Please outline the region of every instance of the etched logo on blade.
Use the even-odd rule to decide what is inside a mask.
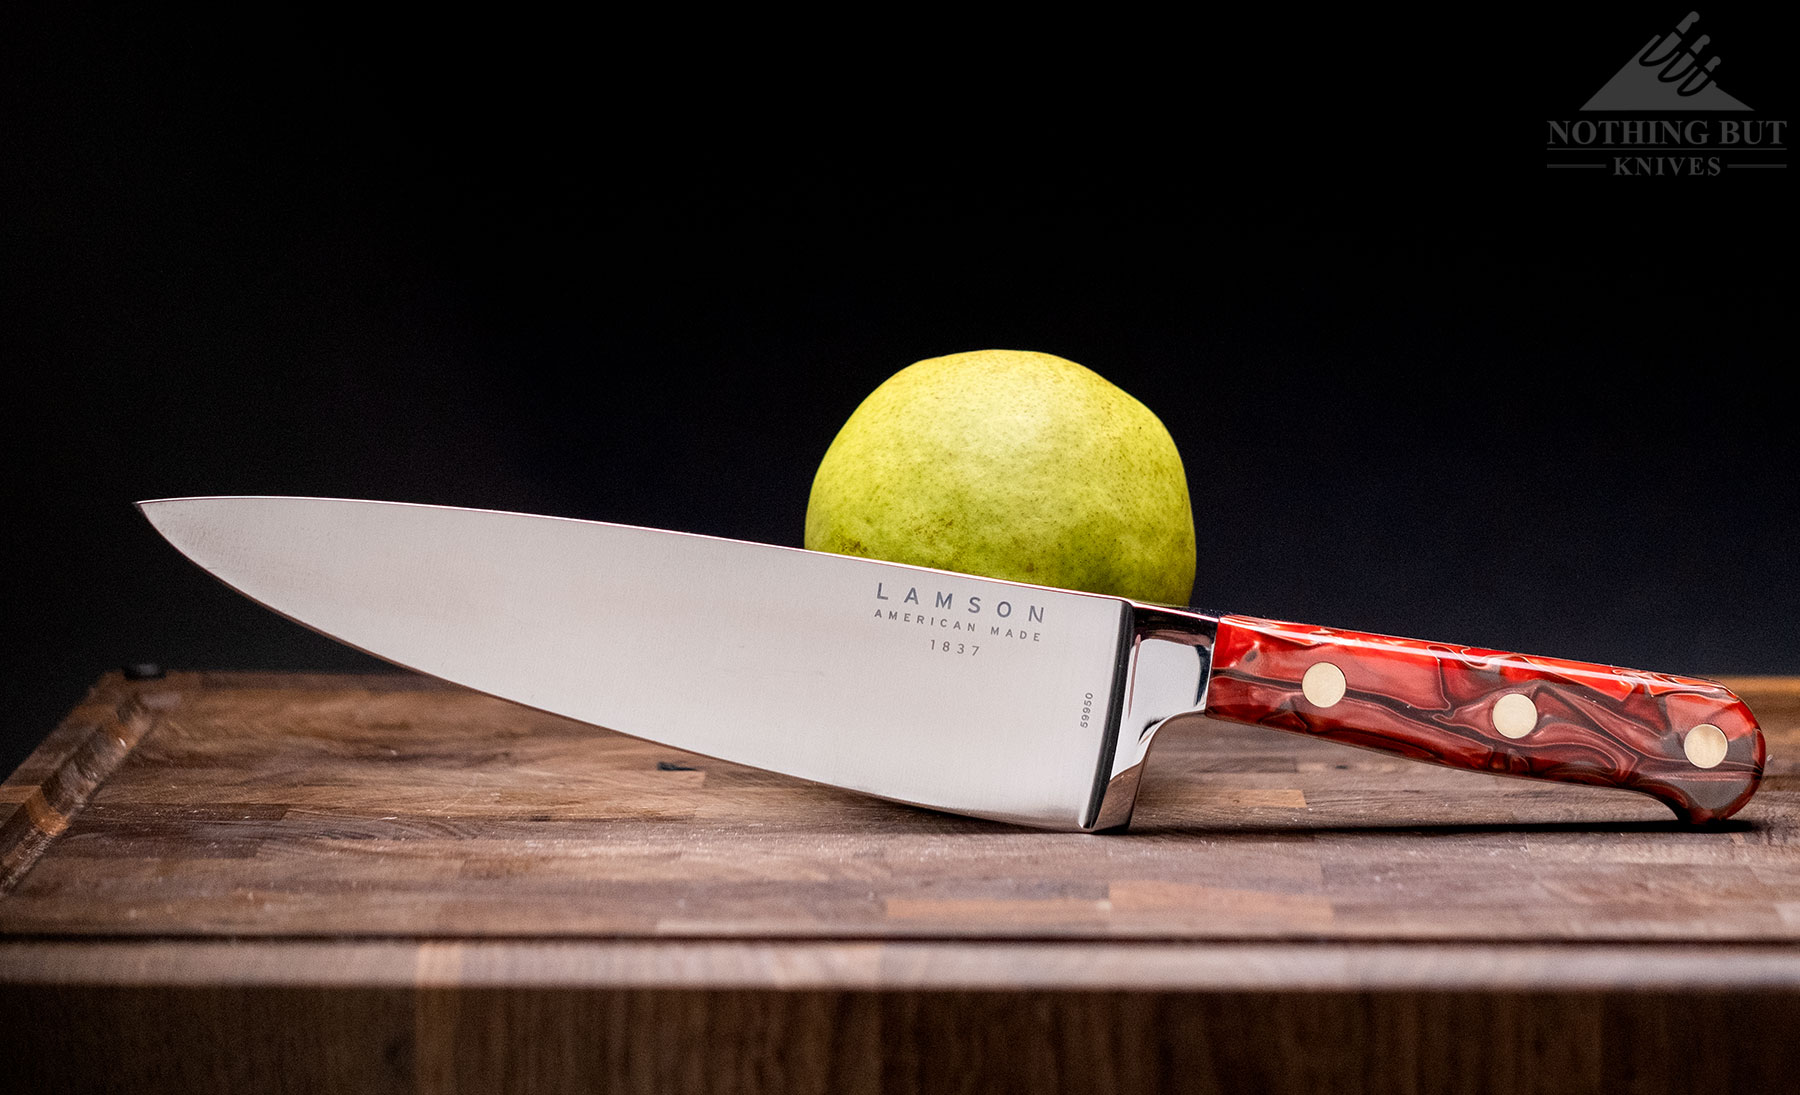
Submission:
[[[1018,642],[1040,642],[1042,633],[1038,628],[1045,620],[1045,606],[982,595],[959,595],[949,591],[911,586],[894,588],[878,580],[874,592],[874,618],[886,622],[932,630],[958,632],[991,640]],[[978,654],[980,648],[970,643],[942,644],[933,636],[933,648],[953,653]]]
[[[1717,176],[1733,169],[1786,168],[1786,119],[1748,117],[1755,109],[1724,90],[1715,79],[1724,62],[1710,35],[1698,30],[1699,12],[1691,12],[1671,31],[1652,36],[1577,112],[1581,116],[1547,121],[1547,168],[1598,170],[1616,176]]]

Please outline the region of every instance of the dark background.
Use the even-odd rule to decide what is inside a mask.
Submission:
[[[129,503],[183,494],[295,492],[541,511],[798,545],[812,469],[861,397],[912,360],[989,346],[1054,352],[1093,367],[1159,412],[1186,456],[1200,531],[1198,606],[1701,675],[1800,672],[1792,395],[1793,223],[1788,170],[1648,180],[1544,168],[1544,119],[1570,116],[1643,43],[1681,19],[1683,6],[1583,24],[1511,17],[1396,24],[1365,16],[1213,15],[1197,29],[1139,23],[986,27],[916,11],[883,23],[717,21],[690,11],[679,26],[538,23],[504,11],[395,26],[277,7],[225,22],[116,5],[4,18],[0,358],[5,370],[5,637],[0,760],[9,770],[103,670],[143,660],[178,668],[362,669],[377,666],[220,588],[154,536]],[[1708,10],[1726,89],[1768,117],[1789,116],[1778,34],[1745,16]]]

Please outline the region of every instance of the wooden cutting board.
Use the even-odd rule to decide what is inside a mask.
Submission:
[[[278,1071],[297,1090],[483,1090],[562,1078],[647,1090],[1222,1090],[1239,1081],[1312,1090],[1606,1090],[1626,1066],[1635,1092],[1769,1077],[1776,1091],[1797,1059],[1784,1040],[1750,1036],[1800,996],[1800,679],[1728,680],[1761,719],[1772,755],[1762,792],[1736,819],[1708,830],[1679,826],[1657,802],[1634,794],[1454,772],[1282,734],[1222,724],[1158,740],[1129,833],[1051,834],[899,806],[681,753],[409,675],[334,676],[180,673],[151,681],[106,677],[0,790],[0,1020],[21,1076],[62,1083],[100,1061],[120,1089],[245,1090]]]

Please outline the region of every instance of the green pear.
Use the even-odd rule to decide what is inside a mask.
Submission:
[[[985,350],[923,360],[890,377],[857,408],[828,449],[813,481],[803,540],[808,549],[898,562],[1165,604],[1186,605],[1191,594],[1196,562],[1195,533],[1186,476],[1175,443],[1159,419],[1143,404],[1093,371],[1063,358],[1035,351]]]

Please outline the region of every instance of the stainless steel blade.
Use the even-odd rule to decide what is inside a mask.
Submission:
[[[1124,820],[1148,728],[1156,718],[1195,706],[1204,683],[1204,656],[1185,644],[1148,644],[1161,661],[1151,674],[1131,603],[1117,599],[801,550],[597,522],[423,505],[317,498],[221,497],[168,499],[139,503],[156,529],[213,576],[277,612],[385,660],[513,701],[694,752],[913,804],[1043,827],[1081,829]],[[1105,803],[1108,783],[1126,788]]]

